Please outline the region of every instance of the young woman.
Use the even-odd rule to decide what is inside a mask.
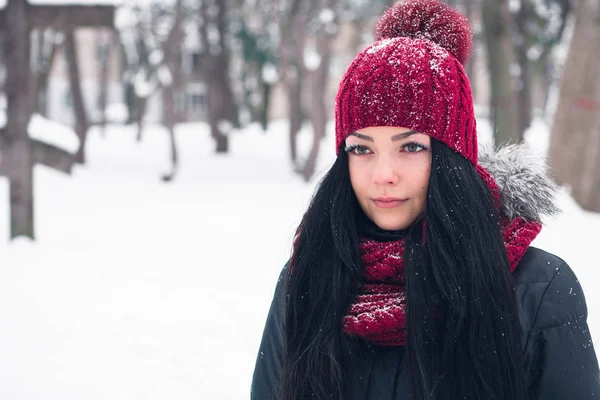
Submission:
[[[588,400],[600,397],[599,368],[587,324],[587,309],[582,289],[568,265],[556,256],[529,246],[541,228],[541,215],[557,212],[552,202],[554,187],[542,168],[537,168],[519,146],[479,156],[471,90],[463,66],[471,47],[470,31],[464,16],[434,0],[410,0],[388,9],[377,26],[377,40],[354,59],[342,80],[336,99],[337,160],[323,179],[299,227],[290,261],[283,269],[266,324],[253,378],[251,399],[379,400],[410,399]]]

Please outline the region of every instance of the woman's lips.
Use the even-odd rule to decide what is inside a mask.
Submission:
[[[380,208],[392,208],[397,207],[405,202],[406,202],[407,199],[392,198],[384,197],[380,197],[382,198],[376,198],[372,199],[375,205]]]

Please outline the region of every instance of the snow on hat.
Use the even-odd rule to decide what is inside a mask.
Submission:
[[[380,19],[377,25],[375,42],[358,54],[346,71],[340,84],[335,103],[336,137],[336,153],[349,134],[359,129],[372,126],[397,126],[409,128],[428,135],[444,143],[477,166],[477,138],[472,93],[469,81],[462,64],[468,59],[472,44],[472,35],[467,19],[456,10],[436,0],[407,0],[388,9]]]

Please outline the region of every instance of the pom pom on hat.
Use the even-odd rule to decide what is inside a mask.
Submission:
[[[379,20],[376,29],[376,40],[389,38],[404,37],[429,40],[437,44],[452,54],[462,65],[466,62],[470,54],[472,45],[472,33],[467,19],[456,10],[436,0],[407,0],[390,7]]]

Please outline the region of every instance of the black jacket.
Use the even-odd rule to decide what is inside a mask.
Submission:
[[[522,340],[524,363],[531,399],[556,400],[583,400],[600,399],[600,381],[598,364],[587,323],[587,309],[583,291],[574,273],[563,260],[540,249],[529,248],[513,274],[515,282],[519,316],[523,333]],[[352,379],[352,400],[399,400],[408,399],[408,368],[403,363],[404,348],[369,346],[369,351],[365,352],[357,364],[356,379]],[[284,268],[269,312],[254,372],[251,391],[251,400],[269,400],[276,399],[283,349],[284,297]]]

